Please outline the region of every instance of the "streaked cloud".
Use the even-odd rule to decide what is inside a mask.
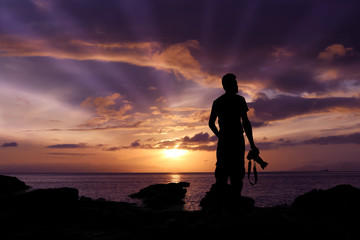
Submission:
[[[360,144],[360,133],[352,133],[350,134],[338,135],[322,137],[317,137],[304,141],[305,144],[317,144],[321,145],[338,144]]]
[[[130,117],[128,113],[133,107],[132,107],[131,103],[124,99],[124,97],[118,93],[113,94],[105,97],[89,97],[81,103],[81,106],[85,108],[89,108],[95,111],[95,117],[89,120],[85,123],[81,126],[91,127],[102,126],[108,126],[114,123],[119,124],[119,122],[123,122]]]
[[[167,139],[155,142],[147,143],[143,143],[139,140],[137,140],[130,144],[131,145],[114,147],[104,148],[105,151],[116,151],[126,149],[171,149],[175,148],[188,150],[199,151],[199,150],[204,151],[214,151],[216,148],[218,139],[215,135],[211,136],[206,132],[201,132],[196,134],[191,137],[187,136],[181,138]]]
[[[7,142],[3,144],[2,147],[18,147],[18,143],[16,142]]]
[[[360,109],[360,98],[333,97],[325,98],[305,98],[297,96],[281,95],[275,97],[271,99],[264,94],[260,94],[252,103],[249,103],[249,106],[254,109],[254,114],[256,119],[263,121],[272,121],[285,119],[293,117],[323,112],[348,111],[348,112]]]
[[[79,144],[62,144],[48,145],[47,148],[51,148],[64,149],[81,148],[83,148],[87,147],[86,144],[81,143]]]
[[[151,67],[159,70],[168,71],[178,74],[180,79],[191,80],[206,86],[219,86],[219,76],[213,75],[203,71],[201,65],[197,59],[192,55],[191,50],[200,48],[200,43],[196,40],[189,40],[185,42],[167,45],[159,42],[112,42],[108,43],[94,42],[89,42],[81,40],[45,39],[28,38],[24,36],[4,35],[0,35],[0,56],[17,57],[49,57],[59,59],[92,60],[98,61],[127,63],[143,67]]]

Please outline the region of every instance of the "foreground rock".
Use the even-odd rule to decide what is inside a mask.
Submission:
[[[155,209],[161,209],[176,205],[182,205],[186,202],[183,200],[187,191],[186,188],[190,186],[190,183],[186,182],[178,182],[180,183],[157,184],[151,185],[147,187],[142,189],[137,193],[129,195],[130,197],[135,198],[142,199],[145,206]]]
[[[27,186],[24,182],[20,180],[15,177],[0,175],[0,197],[3,197],[21,192],[28,190],[30,187],[31,186]]]
[[[129,203],[93,200],[84,197],[77,201],[77,190],[68,188],[39,191],[35,191],[31,194],[26,193],[18,194],[8,197],[7,201],[0,204],[0,213],[1,239],[96,239],[100,240],[119,239],[182,239],[231,239],[235,237],[241,239],[345,239],[358,239],[358,221],[353,217],[360,214],[357,200],[359,189],[346,185],[341,185],[328,190],[315,190],[298,197],[290,207],[280,207],[260,208],[254,207],[244,208],[240,211],[227,211],[227,214],[219,214],[207,211],[186,211],[167,209],[156,210],[149,208],[139,207]],[[329,204],[321,204],[322,214],[314,214],[306,209],[315,209],[323,202],[329,202]],[[338,204],[342,214],[333,211]]]
[[[203,199],[201,200],[200,205],[203,210],[210,211],[227,211],[225,212],[240,210],[255,208],[254,207],[255,200],[251,198],[243,196],[236,196],[232,193],[230,185],[226,185],[223,189],[219,189],[214,183],[211,187],[210,191],[208,191]]]
[[[357,215],[360,211],[360,189],[354,187],[350,185],[339,185],[334,187],[327,190],[315,189],[296,198],[291,206],[304,214],[313,215],[331,216],[334,215]]]

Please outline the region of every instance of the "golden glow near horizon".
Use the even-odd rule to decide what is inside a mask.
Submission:
[[[166,158],[170,158],[177,159],[180,157],[184,156],[188,151],[187,150],[174,148],[175,149],[164,149],[164,154]]]

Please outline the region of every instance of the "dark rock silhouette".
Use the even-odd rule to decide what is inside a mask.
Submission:
[[[38,189],[21,194],[15,196],[11,198],[12,204],[18,204],[24,206],[24,205],[31,206],[55,206],[59,207],[59,206],[71,204],[77,202],[78,198],[79,198],[78,194],[78,190],[74,188],[69,188],[63,187],[65,188],[42,189]]]
[[[167,208],[163,210],[141,207],[125,202],[117,202],[102,200],[95,200],[85,197],[78,199],[78,193],[76,189],[67,188],[55,189],[41,189],[30,192],[20,193],[8,196],[5,201],[0,201],[0,213],[1,239],[105,239],[168,239],[181,240],[189,238],[196,239],[230,239],[235,236],[246,239],[265,239],[269,238],[280,239],[357,239],[359,235],[357,217],[360,213],[359,206],[359,189],[349,185],[341,185],[327,190],[314,190],[298,197],[291,206],[279,206],[264,208],[253,207],[253,206],[236,211],[232,208],[225,208],[226,214],[214,214],[210,211],[185,211],[177,209]],[[211,205],[215,189],[211,189],[202,202],[205,209],[206,204]],[[177,184],[175,188],[185,188],[189,183]],[[176,194],[179,198],[185,194],[183,190]],[[158,192],[164,192],[167,187],[162,186]],[[142,194],[147,191],[152,192],[156,191],[143,190]],[[171,191],[165,191],[169,195]],[[158,198],[165,202],[164,198]],[[230,204],[224,201],[225,205]]]
[[[231,186],[227,184],[226,186],[221,189],[217,188],[216,184],[213,184],[210,189],[206,194],[204,198],[200,201],[200,205],[203,210],[216,211],[232,211],[242,209],[250,209],[254,207],[255,200],[251,198],[242,196],[234,196]]]
[[[153,208],[165,208],[169,206],[178,205],[182,205],[185,203],[183,200],[187,191],[186,188],[190,186],[190,183],[184,182],[178,182],[180,183],[157,184],[151,185],[147,187],[142,189],[137,193],[129,195],[130,197],[135,198],[142,199],[143,203],[148,207]]]
[[[339,185],[334,187],[327,190],[315,189],[309,192],[297,197],[293,202],[292,207],[296,209],[302,213],[314,215],[315,214],[327,215],[342,214],[340,215],[358,214],[360,209],[360,189],[354,187],[350,185]]]
[[[0,197],[14,194],[28,190],[31,187],[27,185],[22,181],[20,180],[15,177],[0,175]]]

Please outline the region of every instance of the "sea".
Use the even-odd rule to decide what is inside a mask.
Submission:
[[[187,189],[185,200],[184,210],[193,211],[200,210],[200,202],[215,181],[214,173],[54,173],[30,173],[16,173],[11,174],[7,174],[18,178],[34,189],[67,187],[78,188],[80,196],[85,196],[94,199],[103,199],[113,201],[127,202],[142,205],[140,200],[130,198],[129,195],[137,192],[141,189],[153,184],[165,183],[189,182],[190,185]],[[255,199],[255,206],[260,207],[269,207],[285,205],[290,205],[296,197],[314,189],[328,189],[340,184],[350,184],[360,189],[360,172],[342,172],[320,171],[318,172],[258,172],[258,181],[256,185],[251,185],[246,176],[244,179],[244,186],[242,195]]]

